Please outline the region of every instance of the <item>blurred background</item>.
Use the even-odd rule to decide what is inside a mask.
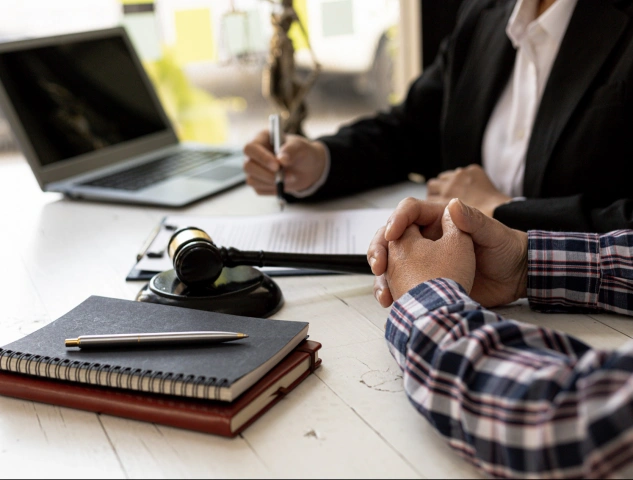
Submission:
[[[268,61],[270,39],[272,34],[271,14],[281,0],[20,0],[0,0],[0,42],[122,25],[126,27],[140,56],[181,139],[213,144],[242,145],[267,126],[267,117],[276,109],[262,93],[262,73]],[[402,99],[409,83],[423,68],[422,41],[422,2],[418,0],[294,0],[293,5],[304,27],[305,36],[296,23],[288,33],[294,44],[297,73],[301,79],[315,68],[308,44],[322,68],[307,98],[308,116],[304,124],[305,134],[310,137],[334,132],[340,125],[359,117],[386,108]],[[8,128],[0,113],[0,149],[15,148]],[[430,39],[429,46],[433,48],[435,40]],[[447,14],[454,16],[450,6]]]

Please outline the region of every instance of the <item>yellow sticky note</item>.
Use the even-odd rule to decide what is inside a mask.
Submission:
[[[196,9],[182,10],[175,12],[175,24],[176,36],[175,53],[178,63],[182,65],[192,62],[205,61],[214,61],[217,57],[215,41],[213,34],[210,9],[206,8],[200,8]]]

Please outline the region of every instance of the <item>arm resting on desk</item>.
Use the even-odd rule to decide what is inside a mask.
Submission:
[[[392,354],[403,370],[405,390],[412,404],[445,438],[451,447],[488,475],[506,477],[538,476],[564,478],[604,478],[615,472],[629,478],[633,475],[631,439],[633,435],[633,382],[633,342],[613,353],[595,350],[568,335],[532,325],[504,319],[474,302],[453,281],[438,279],[420,285],[405,295],[393,306],[387,327],[386,336]]]
[[[599,351],[566,334],[501,317],[470,299],[456,282],[438,278],[419,285],[394,303],[388,320],[386,336],[390,350],[404,372],[404,386],[411,403],[445,438],[451,447],[488,475],[505,477],[550,476],[561,478],[574,477],[605,477],[615,474],[626,477],[633,475],[633,439],[633,341],[614,352]],[[528,293],[531,307],[545,310],[584,309],[633,314],[632,252],[633,232],[621,231],[606,235],[530,233]]]

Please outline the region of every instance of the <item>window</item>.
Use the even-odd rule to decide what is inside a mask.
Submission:
[[[127,28],[182,139],[241,145],[267,126],[267,118],[276,108],[263,93],[263,75],[269,56],[269,47],[273,31],[270,14],[280,5],[267,0],[157,0],[153,3],[116,0],[23,0],[4,7],[5,13],[0,20],[0,41],[25,36],[36,36],[107,27],[123,23]],[[401,9],[409,9],[416,3],[405,0],[294,0],[293,4],[307,35],[307,39],[296,23],[289,34],[295,48],[295,61],[298,77],[302,82],[315,67],[308,44],[322,68],[306,99],[307,116],[304,122],[305,133],[310,137],[334,132],[339,125],[389,106],[403,95],[406,83],[420,69],[410,59],[420,56],[399,48],[401,33],[417,36],[416,24],[400,25]],[[403,63],[403,54],[409,59]]]

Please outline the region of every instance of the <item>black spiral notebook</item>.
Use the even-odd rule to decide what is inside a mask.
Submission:
[[[305,322],[254,318],[97,296],[91,296],[79,305],[53,322],[23,338],[0,348],[0,370],[74,382],[155,393],[232,402],[261,378],[307,337],[309,324]],[[201,330],[238,331],[250,336],[239,341],[207,345],[101,350],[83,350],[65,347],[64,340],[82,335]]]

